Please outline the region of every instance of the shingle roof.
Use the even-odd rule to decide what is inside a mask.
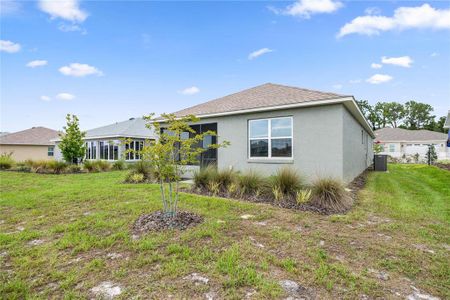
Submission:
[[[443,140],[447,140],[447,135],[443,133],[426,130],[410,130],[399,128],[383,128],[375,131],[376,140],[379,141],[430,141]]]
[[[95,137],[135,137],[150,138],[154,137],[154,133],[146,127],[146,121],[141,118],[132,118],[125,121],[112,124],[100,127],[86,131],[86,135],[85,138],[87,139]]]
[[[450,128],[450,111],[449,109],[448,113],[445,124],[444,123],[444,128]]]
[[[323,92],[300,88],[281,85],[277,84],[268,83],[251,88],[223,97],[181,110],[174,113],[177,116],[183,116],[192,114],[198,116],[220,113],[238,112],[244,110],[268,107],[280,106],[308,102],[314,101],[349,97],[333,93]]]
[[[1,136],[0,137],[0,144],[6,144],[10,145],[14,144],[21,145],[54,145],[54,141],[50,141],[58,137],[58,131],[51,129],[43,127],[34,127],[29,129]]]

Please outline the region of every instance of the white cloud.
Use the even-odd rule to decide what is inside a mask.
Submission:
[[[87,64],[73,63],[72,63],[68,66],[64,66],[60,68],[59,69],[59,70],[62,74],[67,76],[82,77],[89,75],[95,75],[102,76],[103,74],[102,72],[95,67],[91,66]]]
[[[26,67],[30,67],[33,68],[47,65],[49,63],[45,60],[33,60],[35,61],[31,61],[25,65],[28,66]]]
[[[332,86],[334,89],[338,89],[339,90],[343,88],[343,85],[341,84],[335,84]]]
[[[393,79],[393,77],[389,75],[381,74],[376,74],[366,80],[368,83],[375,84],[379,84],[387,82]]]
[[[430,57],[435,57],[439,56],[439,53],[435,52],[434,52],[430,54]]]
[[[0,15],[4,16],[5,15],[9,15],[14,14],[20,11],[21,9],[21,5],[18,1],[10,0],[1,0],[0,3]]]
[[[381,11],[378,7],[369,7],[365,9],[365,13],[368,15],[378,15],[382,12]]]
[[[277,14],[281,14],[293,16],[297,16],[305,18],[310,18],[314,14],[327,13],[331,13],[336,11],[344,5],[340,1],[330,0],[299,0],[283,9],[270,8],[273,12]]]
[[[69,24],[61,23],[58,27],[59,30],[63,32],[82,32],[80,33],[84,35],[88,33],[87,32],[86,29],[83,28],[78,25],[74,24]]]
[[[372,63],[371,66],[371,68],[376,69],[378,69],[382,68],[382,65],[377,63]]]
[[[67,93],[60,93],[56,95],[56,97],[57,99],[67,101],[72,100],[76,97],[74,95]]]
[[[20,44],[5,40],[0,40],[0,51],[8,52],[9,53],[13,53],[17,52],[21,50],[21,46]]]
[[[59,1],[51,0],[39,0],[39,8],[43,11],[47,13],[53,18],[60,18],[68,21],[77,22],[82,22],[88,17],[87,13],[79,8],[79,0],[57,0]]]
[[[51,101],[51,98],[49,96],[44,95],[39,98],[43,101],[48,101],[46,102]]]
[[[436,9],[427,4],[423,4],[422,6],[412,7],[400,7],[396,9],[392,17],[367,15],[368,16],[359,16],[343,26],[337,36],[342,37],[349,34],[377,35],[384,31],[412,29],[450,29],[450,9]]]
[[[383,64],[387,64],[399,66],[409,68],[413,62],[413,61],[409,56],[395,57],[391,57],[391,58],[383,56],[382,58],[382,62]]]
[[[194,86],[186,88],[179,92],[182,94],[185,95],[192,95],[196,94],[200,92],[200,89],[198,87]]]
[[[251,60],[252,60],[258,57],[267,53],[273,52],[274,50],[267,48],[264,48],[260,49],[250,53],[248,56],[248,59]]]

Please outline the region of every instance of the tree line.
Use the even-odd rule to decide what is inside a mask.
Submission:
[[[431,105],[414,101],[409,101],[404,104],[396,102],[379,102],[374,105],[370,105],[367,100],[357,100],[356,102],[364,115],[371,125],[374,130],[386,127],[410,129],[411,130],[425,129],[445,133],[448,129],[443,128],[446,118],[445,116],[439,117],[436,121],[436,116],[432,114],[434,110]]]

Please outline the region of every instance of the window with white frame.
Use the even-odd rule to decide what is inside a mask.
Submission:
[[[97,158],[96,153],[97,155],[97,142],[95,141],[87,141],[85,147],[86,145],[86,159],[95,159]]]
[[[117,142],[113,141],[100,141],[99,144],[100,159],[107,160],[118,160],[119,158],[119,145]]]
[[[134,140],[130,142],[125,144],[125,148],[126,152],[125,157],[126,160],[139,160],[141,159],[141,155],[140,151],[143,151],[144,141],[140,140]]]
[[[395,152],[395,144],[389,144],[389,152]]]
[[[293,140],[293,122],[292,117],[281,117],[277,118],[249,120],[248,127],[249,125],[249,158],[292,158],[293,156],[292,150]]]
[[[54,146],[49,146],[48,149],[48,156],[54,156]]]

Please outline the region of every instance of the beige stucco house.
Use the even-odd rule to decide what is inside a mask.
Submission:
[[[446,159],[450,158],[450,149],[447,145],[447,135],[444,133],[425,130],[410,130],[399,128],[383,128],[375,131],[376,138],[376,142],[382,146],[382,150],[381,154],[386,154],[396,158],[400,158],[404,156],[412,156],[418,154],[421,159],[424,159],[428,151],[428,147],[430,144],[434,145],[437,156],[438,154],[438,159]]]
[[[11,153],[12,157],[15,161],[23,161],[28,159],[37,160],[52,160],[54,157],[54,150],[55,144],[52,140],[58,137],[58,131],[43,127],[34,127],[29,129],[0,136],[0,154]]]

